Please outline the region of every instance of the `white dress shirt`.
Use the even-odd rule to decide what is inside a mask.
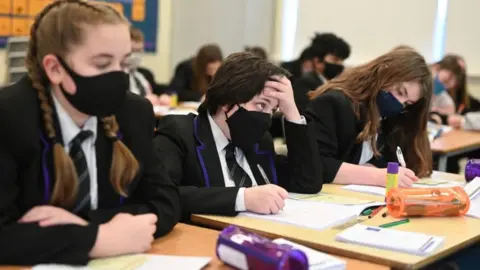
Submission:
[[[82,142],[81,146],[86,158],[90,180],[90,187],[91,209],[97,209],[98,205],[98,197],[97,174],[96,154],[95,145],[97,134],[97,117],[92,116],[88,118],[83,127],[79,128],[61,105],[54,95],[52,95],[60,126],[64,145],[65,152],[69,155],[70,144],[80,131],[85,130],[89,130],[94,134]]]
[[[225,183],[225,187],[235,187],[235,183],[231,176],[229,172],[228,166],[226,162],[226,152],[225,148],[230,142],[225,136],[223,132],[211,116],[209,113],[208,117],[217,151],[219,157],[223,175]],[[252,182],[252,187],[258,185],[253,174],[248,162],[243,152],[239,147],[235,147],[235,154],[236,160],[239,165],[247,174],[250,178]],[[246,211],[245,200],[244,196],[245,188],[241,187],[238,192],[236,198],[235,207],[235,211],[241,212],[242,211]],[[306,120],[302,115],[302,119],[299,121],[291,121],[292,123],[301,124],[306,124]],[[260,169],[264,169],[259,165],[258,165]]]
[[[216,147],[219,157],[222,171],[225,183],[225,187],[235,187],[235,183],[231,176],[229,172],[228,166],[226,162],[226,152],[225,148],[230,142],[225,136],[223,132],[217,124],[208,113],[208,117]],[[246,158],[243,152],[239,147],[235,147],[235,154],[236,160],[239,165],[247,174],[250,178],[252,182],[252,186],[257,186],[254,176]],[[235,207],[235,211],[246,211],[245,201],[244,196],[245,188],[241,187],[237,193]]]
[[[148,81],[144,76],[144,75],[136,70],[132,70],[129,74],[130,86],[130,91],[138,95],[141,95],[141,90],[140,90],[136,80],[135,81],[135,77],[141,85],[145,91],[145,96],[152,94],[152,87]]]

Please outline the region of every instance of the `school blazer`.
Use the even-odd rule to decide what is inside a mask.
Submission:
[[[26,77],[0,91],[0,264],[31,265],[43,263],[86,264],[89,258],[88,254],[95,243],[99,224],[106,223],[118,213],[129,213],[134,214],[155,213],[158,217],[156,238],[170,231],[176,223],[180,215],[178,190],[169,179],[163,166],[155,158],[152,142],[153,137],[154,119],[152,107],[148,101],[128,91],[124,105],[116,114],[122,140],[132,152],[140,164],[140,171],[129,188],[130,197],[121,198],[114,190],[109,181],[109,171],[112,158],[112,141],[105,136],[103,127],[99,120],[96,150],[98,185],[98,210],[91,211],[86,219],[90,222],[88,226],[69,225],[41,228],[35,223],[18,225],[17,220],[33,207],[48,204],[55,181],[53,166],[52,143],[47,139],[36,93],[30,80]],[[57,120],[57,138],[62,138]]]
[[[298,109],[302,114],[306,110],[309,100],[308,96],[308,92],[312,91],[319,87],[319,86],[323,85],[323,82],[315,71],[313,71],[306,74],[294,82],[293,86],[294,94],[294,98]]]
[[[362,105],[360,111],[360,117],[357,117],[353,109],[353,104],[351,100],[340,91],[330,90],[310,101],[305,114],[313,120],[309,124],[320,155],[320,164],[324,169],[323,179],[327,183],[331,183],[334,179],[342,163],[345,162],[353,164],[358,164],[360,160],[362,149],[362,142],[356,142],[357,135],[365,128],[365,112]],[[381,152],[381,157],[377,158],[373,158],[368,162],[377,167],[383,168],[386,167],[388,162],[397,161],[395,149],[385,138],[388,138],[390,123],[386,120],[382,120],[381,129],[378,134],[377,143],[377,148]]]
[[[165,164],[168,173],[172,180],[179,186],[183,217],[188,220],[190,213],[198,214],[235,215],[235,202],[239,187],[226,187],[217,150],[212,133],[206,110],[201,107],[199,115],[178,115],[166,116],[160,121],[154,141],[157,156]],[[318,153],[309,134],[307,125],[298,125],[286,121],[285,126],[287,137],[288,157],[276,155],[271,135],[267,133],[262,140],[249,151],[244,152],[256,181],[258,185],[267,184],[257,165],[261,166],[270,183],[279,185],[291,192],[306,193],[318,193],[322,187],[322,167],[318,165]]]

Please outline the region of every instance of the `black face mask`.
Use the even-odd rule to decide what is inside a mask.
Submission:
[[[329,80],[333,79],[334,78],[343,72],[344,68],[344,66],[342,65],[325,62],[324,76]]]
[[[271,115],[267,113],[260,112],[254,111],[249,111],[244,108],[239,106],[238,110],[229,117],[228,117],[226,121],[230,131],[231,143],[245,151],[251,150],[253,146],[261,140],[265,134],[269,129],[271,125]]]
[[[94,76],[83,76],[76,73],[59,57],[56,57],[72,79],[76,86],[76,93],[72,95],[65,91],[65,90],[61,84],[60,87],[66,99],[79,111],[85,114],[93,116],[102,117],[108,116],[114,114],[117,109],[122,106],[127,92],[129,88],[129,78],[128,74],[122,71],[114,71]]]

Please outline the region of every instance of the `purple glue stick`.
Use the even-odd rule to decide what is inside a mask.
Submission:
[[[467,182],[469,182],[473,180],[474,178],[479,177],[480,177],[480,159],[472,159],[467,162],[465,169],[465,178]]]
[[[303,251],[298,250],[289,245],[281,244],[277,244],[268,239],[253,233],[248,232],[235,226],[231,225],[221,232],[217,242],[216,253],[218,258],[225,263],[236,268],[244,270],[252,269],[273,270],[308,270],[309,266],[307,258]]]

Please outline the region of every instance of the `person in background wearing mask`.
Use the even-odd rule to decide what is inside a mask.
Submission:
[[[223,61],[223,55],[219,46],[215,44],[208,44],[201,47],[194,58],[181,62],[176,68],[174,77],[173,77],[169,87],[171,91],[175,91],[178,95],[178,101],[201,101],[204,97],[207,88],[213,76]]]
[[[455,102],[450,95],[447,90],[450,89],[456,88],[461,81],[464,74],[463,69],[457,60],[452,58],[445,58],[440,61],[436,63],[432,66],[433,86],[433,94],[431,107],[431,111],[437,114],[442,115],[447,115],[454,114],[456,110]]]
[[[314,57],[313,52],[313,48],[310,46],[303,50],[299,58],[291,61],[282,62],[280,66],[284,69],[290,72],[291,75],[289,79],[293,83],[300,78],[305,74],[313,71],[313,59]]]
[[[183,214],[187,220],[192,213],[203,214],[234,215],[242,211],[247,211],[266,214],[277,213],[281,210],[288,195],[287,191],[301,193],[318,193],[322,187],[322,167],[318,165],[318,152],[310,135],[307,121],[299,112],[293,100],[293,91],[289,80],[287,71],[252,54],[243,52],[230,55],[220,67],[207,91],[204,103],[200,106],[198,115],[173,115],[164,117],[160,121],[154,141],[157,157],[165,166],[172,180],[179,186]],[[285,116],[285,127],[289,152],[288,157],[276,155],[272,139],[268,131],[270,126],[272,113],[279,108]]]
[[[430,71],[423,57],[413,50],[399,49],[381,56],[366,64],[347,70],[339,76],[309,94],[311,99],[305,116],[313,118],[311,123],[321,160],[318,165],[324,168],[324,182],[342,184],[359,184],[385,186],[386,162],[399,162],[396,155],[396,148],[400,147],[404,155],[407,168],[399,168],[399,187],[410,187],[418,178],[430,175],[432,171],[432,154],[427,134],[427,122],[430,101],[432,97],[432,80]]]
[[[141,30],[137,28],[131,27],[130,32],[132,47],[132,53],[130,57],[130,91],[146,98],[154,105],[170,106],[171,102],[170,96],[164,93],[161,93],[160,87],[156,84],[153,74],[150,70],[140,67],[142,60],[142,56],[144,52],[144,36]]]
[[[308,96],[308,92],[314,90],[328,81],[341,73],[344,69],[343,62],[350,54],[350,49],[348,44],[342,39],[331,33],[324,34],[317,34],[315,38],[312,41],[312,50],[314,70],[304,75],[294,83],[294,89],[295,99],[297,106],[302,113],[305,110],[309,101]]]

